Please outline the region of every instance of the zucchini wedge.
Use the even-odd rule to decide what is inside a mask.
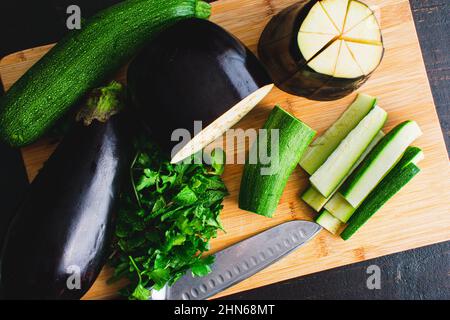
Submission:
[[[420,129],[416,122],[412,121],[405,121],[390,131],[369,155],[363,163],[344,184],[340,190],[342,195],[355,209],[375,187],[400,159],[408,146],[422,134]]]
[[[345,223],[350,219],[355,212],[357,208],[353,207],[338,191],[325,206],[325,209],[341,221]],[[402,167],[412,163],[416,165],[425,157],[421,149],[417,147],[408,147],[398,164],[399,167]]]
[[[409,164],[405,165],[402,163],[397,164],[394,168],[380,183],[371,193],[356,211],[349,221],[347,226],[341,234],[342,239],[347,240],[358,230],[390,199],[397,193],[415,176],[421,171],[414,163],[410,162]]]
[[[313,141],[305,153],[300,162],[300,166],[309,174],[312,175],[326,160],[330,155],[338,146],[341,141],[347,136],[350,131],[354,129],[363,118],[372,110],[376,103],[376,98],[365,94],[358,94],[354,101],[331,127],[322,135]]]
[[[325,207],[325,211],[326,210],[341,221],[345,223],[348,221],[355,211],[356,209],[348,203],[348,201],[338,192],[333,195],[333,197],[326,203]]]
[[[323,164],[310,178],[311,184],[325,197],[329,197],[333,191],[337,188],[354,165],[367,148],[371,142],[379,132],[383,126],[387,118],[387,113],[376,105],[369,113],[347,136],[339,145]]]
[[[332,193],[329,197],[325,197],[312,186],[311,186],[304,192],[302,196],[302,200],[304,201],[311,207],[316,211],[319,212],[323,207],[331,198],[334,194],[350,175],[359,165],[367,156],[370,152],[384,136],[384,134],[381,130],[372,141],[364,152],[358,160],[351,169],[349,173],[346,175],[341,183]]]
[[[256,163],[250,163],[251,156],[245,165],[241,183],[239,198],[239,208],[245,210],[253,212],[268,217],[272,216],[278,204],[289,177],[296,166],[307,147],[315,136],[316,132],[301,121],[281,108],[276,106],[272,111],[268,119],[263,128],[266,129],[268,139],[264,141],[260,132],[256,141],[250,150],[250,154],[261,154],[261,147],[267,147],[267,153],[272,157],[278,158],[275,163],[263,164],[258,155]],[[278,156],[275,155],[276,150],[272,150],[272,145],[271,141],[273,136],[272,130],[277,130],[278,136]],[[264,172],[269,166],[272,167],[270,173]],[[267,146],[262,145],[267,142]]]
[[[336,218],[327,211],[325,210],[317,217],[316,222],[317,223],[327,230],[333,234],[337,234],[343,229],[344,225],[340,220]]]

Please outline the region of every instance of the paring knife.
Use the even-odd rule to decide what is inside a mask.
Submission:
[[[193,277],[191,272],[188,272],[171,287],[165,287],[159,291],[152,291],[152,300],[202,300],[212,296],[242,281],[274,263],[306,243],[316,235],[323,227],[313,222],[299,220],[287,222],[267,230],[216,253],[214,263],[211,267],[213,272],[204,277]]]

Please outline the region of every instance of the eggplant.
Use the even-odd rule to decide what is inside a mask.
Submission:
[[[88,127],[78,123],[62,141],[32,183],[9,228],[1,257],[1,285],[4,298],[9,299],[79,299],[87,292],[99,274],[109,253],[114,224],[113,215],[115,211],[122,179],[129,171],[131,145],[128,118],[124,113],[111,117],[106,123],[94,122]]]
[[[209,21],[197,19],[190,19],[178,23],[164,31],[141,52],[129,66],[127,78],[129,94],[132,104],[138,112],[144,124],[154,139],[167,154],[171,155],[172,162],[176,163],[203,149],[206,145],[222,135],[225,131],[235,124],[269,93],[273,86],[272,80],[265,69],[253,53],[242,44],[239,40],[217,25]],[[183,138],[180,143],[175,129],[181,129],[189,136]],[[196,127],[194,121],[201,121],[201,128]]]
[[[258,44],[258,50],[259,56],[277,86],[285,92],[315,100],[333,100],[341,98],[349,94],[366,82],[382,60],[384,50],[380,28],[375,15],[367,5],[355,0],[314,0],[299,2],[286,8],[272,18],[264,29]]]

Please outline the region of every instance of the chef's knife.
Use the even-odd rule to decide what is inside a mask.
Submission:
[[[156,300],[201,300],[212,296],[242,281],[274,263],[306,243],[316,235],[322,228],[318,224],[311,222],[298,220],[287,222],[258,234],[216,253],[214,262],[211,273],[204,277],[193,277],[191,272],[189,272],[170,287],[166,287],[159,291],[153,291],[151,299]]]

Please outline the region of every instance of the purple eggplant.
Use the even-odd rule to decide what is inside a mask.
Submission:
[[[1,281],[3,296],[8,299],[79,299],[87,292],[97,277],[106,260],[110,247],[110,240],[113,233],[114,223],[113,215],[115,211],[122,179],[126,176],[129,169],[131,146],[131,136],[126,114],[113,115],[105,124],[94,120],[88,127],[78,123],[62,141],[33,182],[9,228],[2,253],[1,262]]]
[[[381,31],[374,13],[368,6],[361,2],[355,0],[350,2],[346,0],[304,0],[296,3],[286,8],[272,18],[263,31],[258,44],[258,52],[261,60],[278,88],[291,94],[305,97],[309,99],[326,101],[339,99],[351,93],[365,83],[381,62],[384,50]]]
[[[138,111],[145,125],[152,133],[152,137],[168,154],[172,153],[172,162],[178,162],[198,151],[220,136],[243,117],[271,91],[273,83],[263,66],[252,52],[235,37],[219,26],[207,20],[189,19],[180,22],[165,30],[138,55],[129,67],[127,79],[131,103]],[[181,128],[190,133],[191,140],[179,141],[175,130]],[[201,121],[201,128],[196,128],[196,121]]]

